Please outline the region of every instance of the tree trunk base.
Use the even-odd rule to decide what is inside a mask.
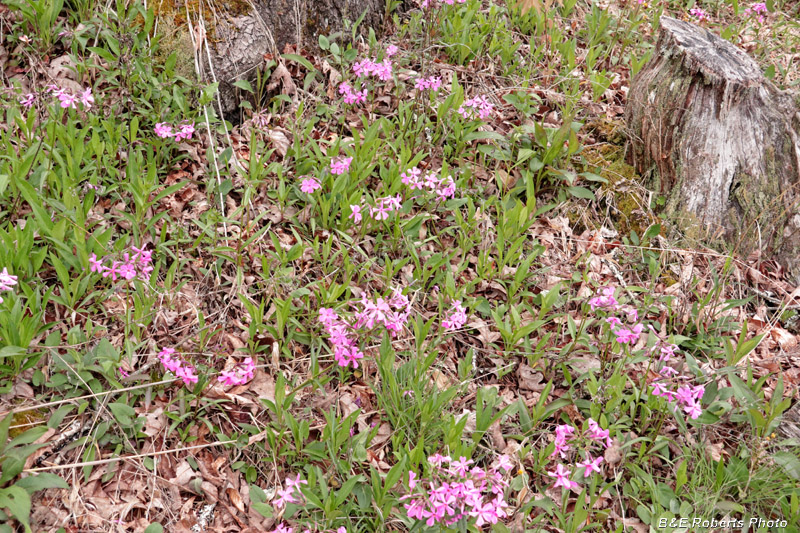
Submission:
[[[652,186],[667,198],[667,213],[687,225],[695,224],[703,235],[720,234],[744,256],[758,249],[782,262],[795,277],[800,273],[800,117],[795,97],[776,88],[763,76],[759,67],[745,52],[708,31],[692,24],[663,16],[655,55],[631,82],[625,119],[630,133],[629,161],[642,176],[652,176]]]

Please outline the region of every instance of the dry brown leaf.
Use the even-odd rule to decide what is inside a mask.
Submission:
[[[537,392],[541,392],[545,388],[545,384],[542,383],[543,379],[543,374],[524,363],[519,366],[517,374],[519,379],[519,387],[525,390],[529,390]]]
[[[244,514],[246,513],[245,508],[242,497],[239,492],[234,489],[230,487],[226,489],[226,493],[228,496],[231,503],[240,513]]]
[[[619,442],[617,439],[613,439],[611,446],[606,449],[604,455],[604,459],[607,464],[613,465],[621,462],[622,458],[621,447]]]
[[[284,132],[276,129],[269,129],[265,132],[267,137],[272,143],[274,145],[277,152],[281,157],[285,157],[287,153],[289,147],[291,143]]]

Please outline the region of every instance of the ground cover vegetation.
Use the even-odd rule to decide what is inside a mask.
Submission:
[[[320,39],[317,51],[291,46],[266,60],[254,81],[236,81],[242,100],[239,117],[225,121],[215,111],[217,81],[198,81],[212,3],[186,3],[191,32],[155,15],[154,5],[122,0],[10,0],[0,7],[0,63],[3,79],[0,153],[0,531],[215,531],[330,532],[420,531],[688,531],[734,523],[740,531],[799,531],[800,489],[796,400],[800,371],[796,324],[798,292],[777,263],[758,256],[739,257],[734,244],[712,250],[659,214],[664,202],[625,162],[624,108],[628,84],[653,51],[661,14],[692,20],[749,51],[776,85],[790,90],[800,82],[800,7],[787,0],[748,4],[734,0],[576,0],[506,3],[475,0],[426,0],[402,12],[389,0],[381,40],[354,21]]]

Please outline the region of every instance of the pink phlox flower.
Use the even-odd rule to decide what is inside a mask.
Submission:
[[[413,167],[401,173],[401,182],[406,185],[412,190],[421,189],[422,185],[420,180],[421,170],[416,167]]]
[[[301,480],[299,472],[294,479],[290,478],[286,478],[285,480],[287,488],[295,488],[300,489],[300,485],[306,485],[309,483],[305,480]]]
[[[175,373],[176,377],[177,377],[183,380],[184,384],[188,385],[197,383],[199,378],[194,373],[196,369],[192,366],[184,363]]]
[[[5,266],[0,274],[0,290],[4,290],[7,291],[12,289],[12,287],[18,283],[18,277],[10,274]]]
[[[556,428],[554,444],[555,442],[555,446],[554,452],[551,455],[551,457],[558,454],[563,458],[567,457],[565,452],[570,450],[570,446],[568,444],[568,438],[574,434],[575,428],[569,425],[560,425]]]
[[[461,300],[454,300],[451,305],[448,315],[442,322],[444,328],[449,331],[453,331],[462,327],[467,321],[466,309],[461,304]]]
[[[708,16],[706,12],[702,8],[698,8],[697,7],[690,9],[689,14],[695,17],[700,21],[708,20]]]
[[[758,22],[763,23],[765,19],[765,15],[769,12],[767,8],[766,3],[760,2],[762,3],[756,3],[747,9],[742,13],[746,16],[758,16]]]
[[[351,157],[346,157],[342,156],[331,160],[330,167],[331,173],[335,175],[340,175],[348,171],[351,165],[353,158]]]
[[[129,280],[135,278],[137,274],[135,268],[131,263],[123,262],[119,267],[119,273],[124,279]]]
[[[612,328],[623,325],[622,324],[622,322],[616,317],[611,316],[613,317],[607,317],[605,321],[609,324],[610,324]]]
[[[360,91],[354,91],[350,85],[344,82],[339,85],[339,93],[343,95],[344,102],[348,104],[358,104],[366,102],[367,88]]]
[[[118,269],[121,264],[117,261],[113,261],[111,267],[107,267],[103,266],[104,270],[102,276],[105,278],[111,276],[112,281],[116,281],[119,273]]]
[[[452,178],[449,176],[440,180],[436,192],[439,198],[439,200],[443,201],[448,198],[452,199],[455,197],[456,187],[455,183]]]
[[[491,104],[485,96],[480,95],[473,98],[465,100],[461,107],[457,111],[463,118],[468,119],[474,114],[477,114],[480,119],[484,120],[488,118],[493,111],[493,104]]]
[[[606,287],[601,290],[603,296],[598,296],[589,300],[589,304],[593,312],[598,308],[608,308],[613,310],[617,308],[619,302],[614,297],[614,287]]]
[[[283,524],[280,524],[271,533],[293,533],[293,528],[290,527]]]
[[[361,223],[363,216],[362,211],[362,207],[359,205],[350,205],[351,213],[347,218],[352,218],[354,223]]]
[[[487,523],[497,524],[498,520],[498,516],[493,502],[489,502],[484,505],[479,505],[473,508],[469,513],[469,515],[477,518],[475,524],[478,528]]]
[[[585,461],[577,464],[576,466],[579,468],[585,468],[584,474],[584,478],[589,477],[593,471],[599,473],[603,472],[598,465],[604,460],[602,456],[592,459],[590,454]]]
[[[25,108],[29,108],[34,104],[36,97],[37,96],[33,93],[28,93],[23,96],[19,99],[19,103]]]
[[[452,459],[448,456],[443,456],[437,453],[428,457],[428,461],[434,466],[439,466],[445,463],[450,463]]]
[[[546,472],[551,477],[557,478],[553,488],[561,486],[567,489],[575,488],[579,487],[578,483],[571,481],[569,478],[570,473],[567,469],[563,464],[558,464],[554,472]]]
[[[60,101],[60,107],[65,108],[76,108],[76,103],[78,99],[77,95],[73,95],[62,90],[57,97]]]
[[[331,308],[325,308],[323,307],[319,309],[319,322],[326,326],[334,324],[339,319],[339,315]]]
[[[172,125],[165,123],[157,123],[154,129],[155,135],[161,138],[165,138],[172,137],[173,135]]]
[[[702,413],[702,409],[698,401],[684,407],[684,411],[689,415],[691,419],[697,419]]]
[[[237,385],[241,385],[253,379],[255,367],[255,363],[251,357],[247,357],[243,362],[239,363],[230,371],[222,371],[218,379],[218,380],[227,386]]]
[[[180,125],[180,130],[174,134],[175,141],[180,141],[185,139],[187,140],[191,138],[195,131],[194,123],[189,124],[188,123]]]
[[[507,472],[513,469],[513,465],[510,461],[509,457],[506,455],[501,455],[498,459],[499,461],[497,467],[498,469],[502,469]]]
[[[391,57],[397,54],[399,50],[399,48],[395,45],[389,45],[386,49],[385,53],[387,57]]]
[[[370,208],[370,214],[374,220],[384,220],[388,219],[391,208],[387,207],[382,204]]]
[[[465,476],[469,465],[474,463],[474,461],[463,456],[461,456],[458,461],[453,461],[450,466],[451,471],[462,477]]]
[[[284,507],[287,503],[291,503],[296,504],[301,502],[294,497],[294,487],[290,487],[285,489],[278,489],[277,492],[278,497],[273,500],[273,505],[279,508]]]
[[[414,479],[418,476],[415,472],[411,471],[409,471],[409,479],[408,484],[410,489],[414,489],[417,485],[417,481]]]
[[[311,194],[317,189],[321,188],[321,184],[316,178],[312,177],[306,177],[301,183],[301,188],[300,186],[301,191],[307,194]]]
[[[665,377],[669,377],[677,375],[679,372],[673,368],[668,366],[663,366],[659,371],[660,374]]]
[[[611,446],[612,442],[610,438],[610,430],[603,430],[593,419],[589,418],[588,421],[589,428],[587,436],[591,439],[597,442],[603,442],[604,440],[605,447]]]
[[[629,329],[625,328],[621,328],[613,332],[615,333],[617,342],[621,344],[633,344],[637,342],[643,329],[642,324],[636,324],[633,328]]]
[[[82,104],[86,110],[90,109],[94,103],[94,98],[92,94],[92,89],[89,87],[82,92],[80,96],[80,100]]]
[[[430,90],[435,92],[439,90],[442,85],[442,81],[440,77],[436,76],[431,76],[429,77],[421,77],[416,80],[415,85],[415,89],[421,91]]]

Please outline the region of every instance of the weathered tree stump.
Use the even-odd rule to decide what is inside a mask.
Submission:
[[[181,0],[163,0],[172,4],[176,24],[185,23],[187,10],[195,27],[202,12],[206,33],[205,39],[210,46],[207,54],[205,48],[199,53],[204,79],[210,80],[214,77],[218,81],[223,113],[227,115],[236,110],[239,103],[233,83],[241,78],[253,82],[256,70],[264,64],[266,54],[277,58],[287,44],[296,44],[300,47],[317,49],[319,35],[328,35],[345,30],[345,21],[355,22],[364,14],[359,33],[372,28],[379,30],[383,22],[386,5],[385,0],[253,0],[234,0],[221,4],[215,10],[205,5],[199,10],[196,5],[204,0],[194,0],[195,8],[188,11]],[[184,26],[180,31],[188,31]]]
[[[653,188],[667,197],[667,213],[685,227],[696,226],[704,236],[716,233],[722,235],[744,255],[758,248],[783,263],[794,276],[800,274],[800,140],[800,100],[778,89],[764,77],[757,63],[743,51],[700,26],[663,16],[655,54],[632,81],[628,97],[626,120],[630,136],[629,161],[642,176],[651,176]]]

